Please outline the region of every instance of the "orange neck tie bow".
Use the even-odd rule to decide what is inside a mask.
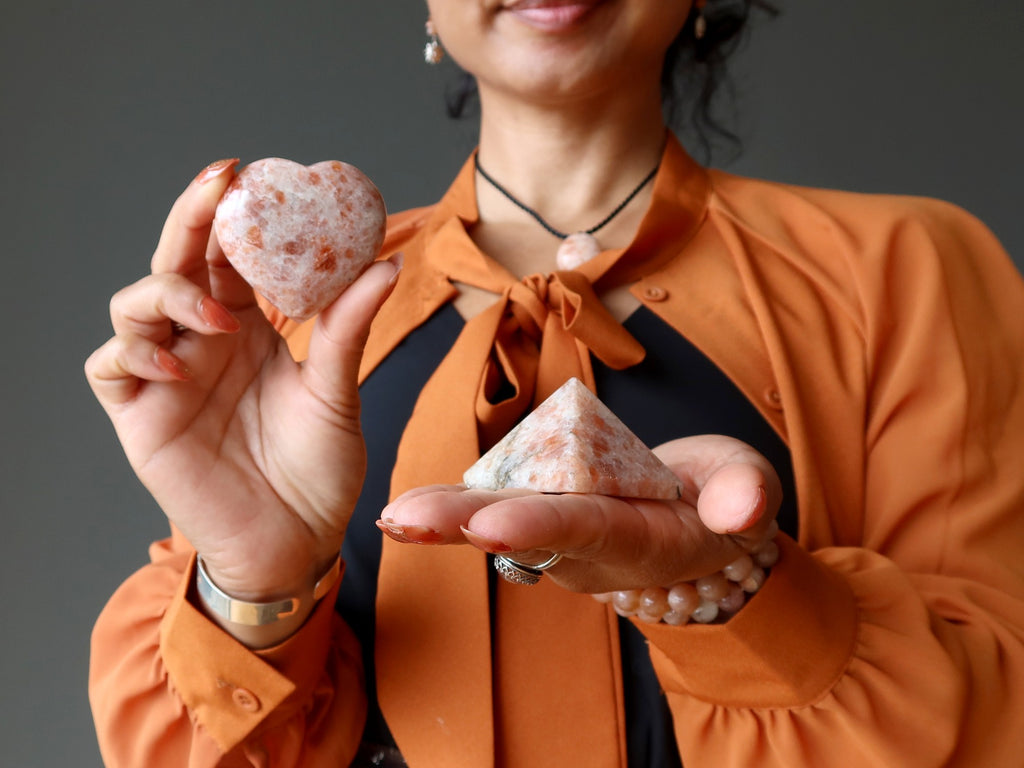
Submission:
[[[378,701],[409,764],[486,767],[494,765],[495,754],[507,766],[533,765],[541,753],[554,764],[623,765],[622,706],[616,617],[591,599],[562,590],[547,579],[528,589],[499,581],[493,596],[488,589],[488,558],[471,546],[415,546],[384,539],[378,588],[376,649]],[[452,348],[424,386],[401,439],[392,476],[391,497],[418,486],[461,482],[462,473],[520,418],[573,375],[594,389],[591,354],[613,369],[624,369],[643,360],[643,348],[602,305],[598,293],[638,280],[677,256],[699,226],[708,200],[705,174],[671,138],[654,187],[654,200],[628,249],[603,252],[576,270],[519,278],[480,252],[466,231],[477,219],[472,159],[405,252],[423,283],[399,283],[400,295],[410,302],[422,301],[439,279],[472,285],[496,294],[496,302],[467,322]],[[563,728],[565,712],[574,712],[572,733]]]

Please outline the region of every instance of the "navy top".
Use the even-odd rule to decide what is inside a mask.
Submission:
[[[681,335],[642,305],[623,324],[648,352],[641,364],[619,372],[593,361],[598,396],[646,445],[652,446],[686,435],[723,434],[742,440],[761,452],[774,466],[782,482],[784,501],[777,520],[782,531],[796,537],[796,510],[791,458],[787,447],[753,405],[719,369]],[[369,707],[364,740],[377,745],[395,745],[377,703],[374,669],[374,608],[382,538],[374,523],[388,500],[390,476],[401,436],[422,387],[454,343],[465,322],[451,304],[447,304],[411,334],[372,372],[361,389],[363,429],[368,453],[368,471],[362,494],[348,529],[343,548],[346,569],[336,608],[361,641]],[[629,767],[640,768],[674,768],[681,765],[671,726],[671,715],[650,661],[645,637],[626,619],[620,621]]]

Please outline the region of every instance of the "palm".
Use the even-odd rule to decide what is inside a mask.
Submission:
[[[312,391],[304,369],[292,360],[284,344],[264,320],[241,313],[245,330],[231,336],[201,337],[192,333],[174,341],[174,352],[187,359],[197,375],[189,382],[144,382],[136,398],[113,417],[131,464],[173,523],[222,575],[252,585],[252,574],[267,573],[288,562],[306,562],[338,548],[362,475],[364,456],[356,409],[345,412]]]
[[[211,566],[220,587],[240,594],[292,593],[336,557],[364,475],[365,455],[358,420],[356,373],[371,319],[397,276],[398,260],[371,265],[317,320],[307,361],[299,366],[258,306],[252,290],[226,260],[210,230],[217,204],[230,178],[231,160],[211,165],[181,195],[170,212],[152,261],[152,274],[119,291],[110,303],[114,336],[86,362],[86,376],[114,424],[132,466],[170,519]],[[169,333],[174,321],[192,329],[181,336]]]
[[[587,494],[550,494],[521,489],[491,491],[454,486],[433,486],[411,490],[391,503],[382,513],[382,530],[404,541],[423,531],[431,531],[430,543],[471,543],[490,552],[514,553],[525,562],[541,563],[556,551],[566,557],[549,576],[565,588],[586,592],[602,592],[689,580],[718,570],[761,541],[777,512],[782,493],[777,474],[765,458],[741,442],[715,434],[676,439],[654,450],[684,483],[684,497],[677,501],[626,499]]]

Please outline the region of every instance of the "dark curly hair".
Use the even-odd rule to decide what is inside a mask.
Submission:
[[[757,10],[771,16],[778,15],[778,9],[766,0],[708,0],[703,10],[707,32],[698,40],[693,30],[698,13],[694,10],[666,52],[662,73],[662,102],[666,121],[670,127],[691,134],[705,159],[709,161],[714,147],[724,145],[736,150],[740,147],[739,137],[716,115],[715,102],[724,87],[730,96],[726,67],[727,61],[740,45],[752,11]],[[456,119],[466,117],[478,94],[474,77],[460,69],[458,77],[449,85],[445,97],[448,116]]]

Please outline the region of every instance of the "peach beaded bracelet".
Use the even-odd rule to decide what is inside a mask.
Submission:
[[[777,562],[780,550],[774,540],[779,527],[773,522],[765,538],[747,554],[741,556],[718,572],[692,581],[680,582],[670,587],[653,587],[641,590],[622,590],[592,595],[599,602],[610,603],[619,616],[633,617],[648,623],[664,623],[679,626],[691,621],[699,623],[710,623],[721,617],[728,617],[739,611],[745,603],[747,595],[757,593],[767,577],[766,570]]]

